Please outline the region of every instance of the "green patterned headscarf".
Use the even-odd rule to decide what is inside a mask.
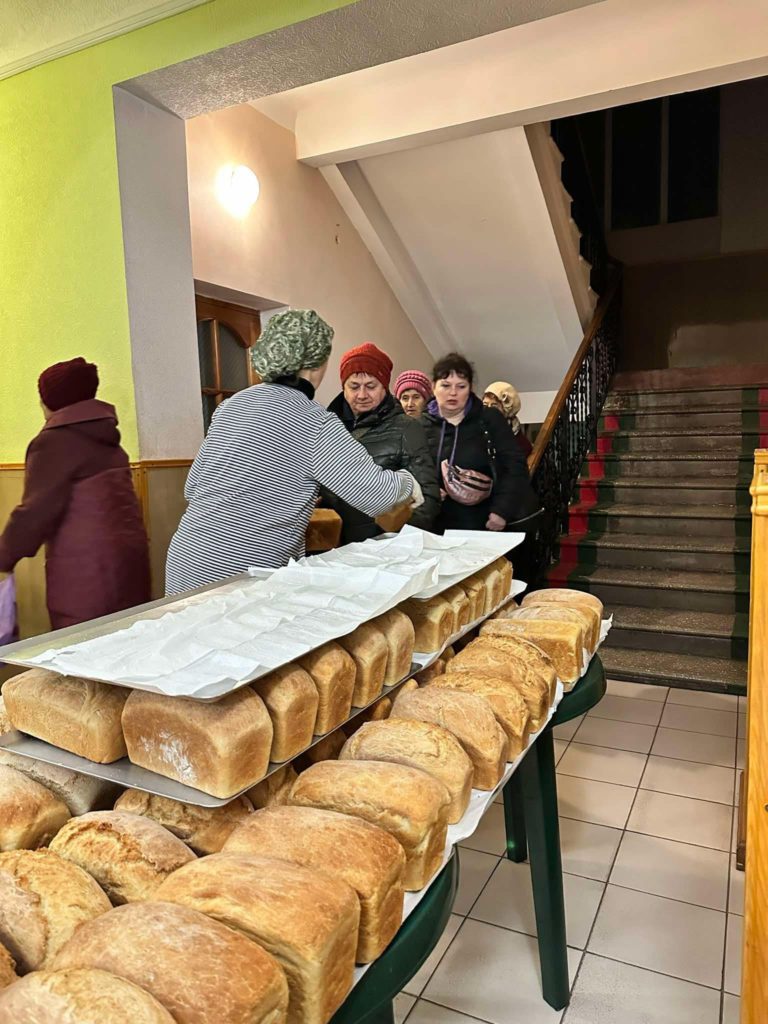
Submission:
[[[314,310],[288,310],[271,317],[251,353],[252,367],[263,381],[273,381],[280,377],[296,374],[299,370],[317,368],[326,362],[330,354],[334,331]]]

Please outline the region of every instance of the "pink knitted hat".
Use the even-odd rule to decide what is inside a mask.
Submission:
[[[433,395],[432,382],[428,376],[420,371],[416,370],[409,370],[401,373],[396,379],[393,390],[394,396],[399,399],[403,392],[410,389],[415,390],[423,397],[426,402],[429,402]]]

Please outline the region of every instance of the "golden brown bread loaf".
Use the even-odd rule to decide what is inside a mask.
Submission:
[[[353,658],[356,668],[356,676],[352,702],[353,707],[364,707],[380,694],[384,683],[389,655],[389,647],[381,630],[367,621],[351,633],[339,639],[339,643]]]
[[[0,764],[0,851],[4,851],[28,848],[32,849],[47,844],[70,817],[70,812],[64,803],[45,787],[22,772]]]
[[[453,612],[453,620],[451,632],[452,635],[459,632],[467,626],[471,620],[471,603],[470,599],[464,590],[460,587],[454,585],[441,592],[440,597],[447,601],[451,607]]]
[[[548,654],[530,641],[522,637],[484,635],[474,639],[451,663],[450,671],[482,668],[511,673],[516,680],[532,677],[546,682],[548,694],[548,703],[553,703],[556,694],[557,678],[554,664]]]
[[[271,774],[247,792],[246,796],[255,809],[281,805],[287,803],[293,783],[298,776],[292,764],[287,764]]]
[[[509,610],[503,609],[496,617],[513,621],[552,620],[574,623],[582,629],[584,636],[584,647],[590,656],[594,653],[595,647],[591,646],[594,622],[590,609],[583,606],[581,608],[569,606],[561,602],[543,602]]]
[[[21,772],[48,789],[67,806],[73,816],[111,807],[120,792],[120,788],[117,784],[77,772],[61,766],[50,764],[17,754],[10,750],[0,749],[0,765],[5,765]]]
[[[501,588],[502,592],[502,599],[508,597],[511,591],[513,580],[513,563],[506,557],[502,556],[493,563],[494,568],[498,570],[501,576],[502,584]]]
[[[585,592],[567,589],[553,588],[535,591],[525,597],[522,603],[523,607],[546,605],[554,605],[580,610],[589,620],[589,649],[593,654],[599,643],[602,622],[603,610],[602,602],[592,595]]]
[[[508,676],[479,676],[474,674],[458,672],[444,675],[434,680],[431,685],[441,688],[451,689],[474,694],[484,698],[488,701],[509,742],[507,758],[512,761],[526,748],[530,727],[530,716],[528,706]]]
[[[6,710],[4,698],[0,695],[0,735],[11,730],[13,727]]]
[[[342,528],[342,518],[332,509],[317,508],[313,510],[308,524],[305,537],[305,550],[309,553],[326,551],[337,547],[340,541]]]
[[[392,698],[385,696],[377,701],[362,712],[347,722],[343,728],[344,736],[349,737],[353,735],[367,722],[382,721],[386,720],[390,716],[392,705]]]
[[[488,615],[502,600],[504,595],[503,590],[504,584],[501,572],[494,563],[492,563],[475,573],[472,578],[480,582],[484,588],[484,601],[481,614]]]
[[[473,576],[463,580],[457,584],[466,594],[470,603],[470,622],[475,622],[485,614],[485,606],[487,593],[484,581]]]
[[[408,616],[398,609],[394,608],[372,620],[371,624],[380,630],[383,635],[388,646],[388,654],[387,665],[384,680],[384,685],[389,686],[398,682],[410,674],[415,641],[415,633],[413,625]]]
[[[406,684],[408,691],[404,687],[399,690],[399,693],[406,692],[428,684],[433,679],[443,674],[446,670],[447,660],[441,657],[435,660],[431,665],[416,674],[413,681],[417,685],[413,686]]]
[[[165,828],[197,853],[203,855],[219,852],[234,828],[253,813],[253,806],[250,800],[242,796],[223,806],[214,808],[197,806],[136,790],[126,790],[114,805],[114,809],[149,818]]]
[[[406,857],[405,889],[409,891],[421,889],[441,866],[447,830],[447,812],[451,797],[444,785],[422,771],[398,764],[372,761],[344,761],[325,761],[313,766],[300,775],[293,788],[291,802],[296,805],[332,810],[359,817],[390,832],[403,847]]]
[[[410,598],[398,606],[409,618],[413,624],[415,632],[415,649],[422,654],[442,649],[452,635],[454,616],[454,611],[450,603],[439,595],[425,600]]]
[[[42,669],[34,669],[13,677],[4,684],[3,693],[8,716],[16,729],[98,763],[111,763],[125,756],[126,748],[121,726],[121,714],[129,692],[124,688],[62,675]]]
[[[244,934],[269,952],[285,971],[289,991],[288,1024],[326,1024],[345,999],[352,986],[360,916],[359,903],[354,890],[340,878],[319,873],[291,862],[251,854],[219,853],[199,860],[177,871],[165,881],[158,892],[158,898],[196,910]]]
[[[405,855],[399,842],[385,830],[357,817],[312,807],[271,807],[253,814],[233,832],[225,845],[224,852],[262,855],[288,861],[344,881],[356,892],[360,906],[360,922],[357,950],[357,962],[369,963],[381,954],[398,931],[403,913]]]
[[[314,764],[324,761],[337,759],[346,739],[346,734],[342,729],[338,729],[319,740],[313,747],[307,750],[296,762],[297,767],[301,771]]]
[[[488,621],[481,627],[480,636],[522,637],[531,641],[551,657],[557,674],[562,681],[565,687],[572,687],[582,674],[585,634],[582,626],[571,622],[564,622],[553,619],[514,620],[510,619],[493,619]]]
[[[307,671],[317,688],[319,701],[315,729],[317,735],[322,735],[340,726],[349,716],[351,708],[356,676],[356,664],[351,655],[338,643],[330,642],[298,659],[298,664]]]
[[[318,692],[310,675],[300,665],[288,664],[254,683],[252,687],[264,702],[272,722],[273,736],[270,758],[271,762],[282,762],[292,759],[311,743],[314,734],[319,702]]]
[[[120,810],[90,813],[70,820],[54,839],[50,848],[62,857],[80,866],[97,880],[114,904],[119,904],[149,899],[165,877],[181,866],[196,859],[195,854],[167,829],[150,818]]]
[[[482,790],[491,790],[497,785],[504,771],[508,753],[508,741],[505,733],[499,724],[488,701],[476,695],[429,685],[418,690],[398,696],[394,703],[391,719],[404,718],[430,722],[446,729],[454,735],[467,753],[473,765],[473,787]]]
[[[382,513],[373,519],[384,533],[398,533],[406,523],[410,520],[413,513],[413,508],[409,499],[389,511]]]
[[[247,686],[215,702],[202,702],[190,699],[133,691],[126,702],[123,714],[123,727],[130,760],[135,764],[215,796],[227,798],[255,784],[264,776],[269,761],[273,731],[269,714],[261,698]]]
[[[17,978],[16,969],[16,964],[7,949],[0,943],[0,991],[15,982]]]
[[[78,866],[63,859],[49,850],[20,850],[0,854],[0,941],[13,957],[21,974],[50,966],[54,956],[81,923],[110,910],[111,906],[108,898],[93,878]]]
[[[340,754],[340,759],[391,762],[423,770],[446,786],[450,796],[447,819],[449,824],[459,821],[467,809],[472,789],[473,765],[465,751],[452,733],[434,724],[415,720],[389,718],[385,721],[366,723],[348,740]]]
[[[172,1016],[152,995],[131,983],[105,971],[84,969],[67,971],[39,971],[22,979],[0,995],[0,1024],[174,1024]]]
[[[272,956],[253,941],[201,913],[173,903],[149,901],[121,906],[82,925],[55,958],[53,967],[56,971],[77,968],[100,969],[124,978],[147,991],[168,1010],[177,1024],[282,1024],[286,1015],[288,992],[284,973]]]

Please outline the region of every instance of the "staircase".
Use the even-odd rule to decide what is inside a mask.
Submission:
[[[595,593],[613,614],[613,628],[601,653],[607,673],[613,678],[741,694],[746,687],[751,522],[749,487],[755,448],[768,446],[768,373],[765,368],[691,370],[618,375],[602,411],[595,451],[588,456],[581,475],[577,500],[570,508],[568,534],[560,539],[558,562],[549,573],[549,585],[567,585]],[[750,384],[734,385],[739,376]]]

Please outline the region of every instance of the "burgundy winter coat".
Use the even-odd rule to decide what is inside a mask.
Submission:
[[[54,630],[122,610],[150,600],[148,544],[138,500],[132,483],[128,457],[121,445],[114,406],[92,398],[55,411],[27,449],[23,500],[12,513],[0,540],[0,571],[10,572],[21,558],[33,556],[43,543],[46,547],[47,605]]]

